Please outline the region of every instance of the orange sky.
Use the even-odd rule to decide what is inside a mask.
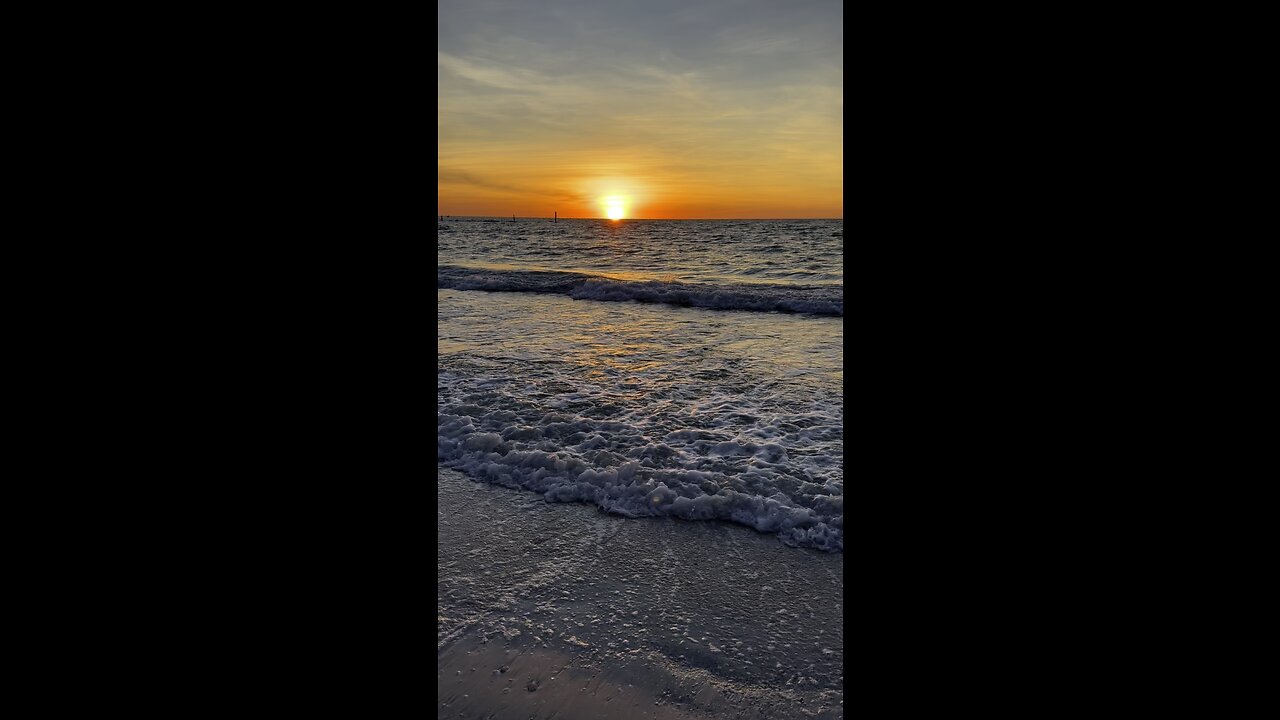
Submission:
[[[622,197],[625,218],[837,218],[843,216],[843,142],[842,5],[835,1],[724,0],[624,2],[620,0],[442,0],[439,5],[438,94],[438,214],[446,215],[605,217],[607,197]]]

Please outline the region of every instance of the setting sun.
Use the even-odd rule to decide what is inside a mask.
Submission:
[[[686,2],[653,2],[534,0],[443,0],[437,4],[437,216],[516,217],[610,220],[614,223],[672,219],[843,218],[844,157],[843,4],[837,0]]]
[[[607,217],[612,220],[618,220],[624,217],[625,211],[625,199],[619,196],[611,196],[604,199]]]
[[[417,157],[396,164],[415,174],[402,191],[412,216],[404,234],[414,245],[425,230],[437,258],[437,716],[475,717],[612,716],[640,720],[638,708],[666,706],[672,719],[844,717],[844,520],[846,280],[844,45],[847,3],[837,0],[440,0],[437,4],[437,213],[417,217]],[[916,157],[890,157],[889,172],[910,178]],[[864,169],[868,132],[853,135],[857,169]],[[669,618],[654,607],[678,609],[672,636],[652,624]],[[415,152],[427,135],[405,114]],[[346,184],[381,199],[358,174]],[[753,582],[744,586],[741,559],[749,553]],[[393,162],[406,155],[407,142],[382,153]],[[587,556],[592,563],[546,562],[546,558]],[[501,635],[504,654],[480,644]]]

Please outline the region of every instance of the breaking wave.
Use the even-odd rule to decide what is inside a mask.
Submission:
[[[632,517],[667,515],[688,520],[725,520],[777,535],[784,543],[834,552],[843,550],[843,483],[816,481],[801,469],[788,466],[786,441],[779,438],[732,438],[731,434],[686,429],[670,433],[660,441],[622,447],[611,435],[634,438],[637,429],[627,424],[547,413],[540,421],[503,410],[484,411],[463,406],[438,414],[438,463],[492,483],[541,493],[547,502],[589,502],[611,513]],[[841,437],[840,427],[812,428],[832,439]],[[731,468],[735,462],[744,469]]]
[[[443,265],[437,269],[437,288],[446,289],[542,293],[566,295],[575,299],[605,301],[631,301],[713,309],[795,313],[834,316],[843,316],[843,286],[811,286],[768,284],[738,284],[688,283],[658,280],[624,280],[576,272],[482,269]]]

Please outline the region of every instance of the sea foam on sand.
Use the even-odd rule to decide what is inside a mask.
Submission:
[[[581,504],[553,504],[526,493],[471,481],[456,471],[438,469],[438,713],[439,717],[677,718],[704,717],[706,713],[744,718],[843,717],[842,555],[796,551],[745,528],[723,522],[687,523],[666,516],[627,521]]]

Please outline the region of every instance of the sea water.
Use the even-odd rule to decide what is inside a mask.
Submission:
[[[789,545],[836,551],[843,550],[843,222],[836,220],[644,221],[448,218],[438,224],[438,463],[479,480],[534,492],[551,502],[584,502],[626,517],[669,516],[693,521],[724,520],[773,534]]]

